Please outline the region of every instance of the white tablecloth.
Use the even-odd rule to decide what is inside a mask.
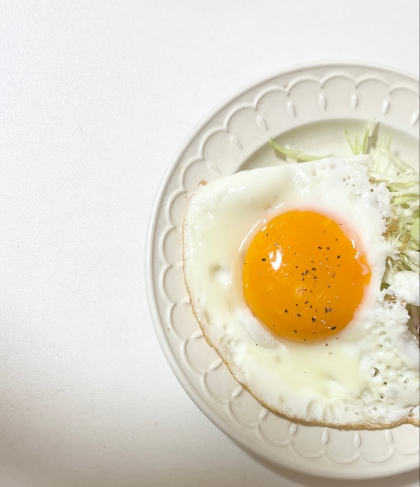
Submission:
[[[175,378],[159,347],[147,308],[144,281],[144,247],[146,227],[153,199],[165,172],[187,134],[218,102],[254,79],[290,65],[319,60],[355,60],[384,64],[418,74],[419,46],[418,2],[414,0],[265,0],[59,1],[1,1],[0,6],[0,391],[0,486],[9,487],[261,486],[300,486],[417,487],[418,475],[415,471],[393,479],[354,482],[312,479],[271,465],[249,454],[218,430],[194,405]]]

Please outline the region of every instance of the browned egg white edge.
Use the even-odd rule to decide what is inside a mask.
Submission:
[[[272,406],[267,404],[250,390],[247,385],[239,381],[217,347],[212,343],[205,330],[205,326],[199,320],[197,311],[194,306],[185,271],[185,253],[184,236],[185,230],[187,223],[185,217],[182,227],[182,243],[183,271],[184,281],[189,298],[193,313],[199,325],[207,344],[215,350],[220,358],[227,368],[234,379],[247,391],[263,406],[280,417],[303,425],[320,426],[349,430],[373,430],[393,428],[405,424],[411,424],[415,426],[420,426],[420,418],[416,420],[411,410],[407,417],[392,423],[356,423],[348,424],[332,423],[306,420],[295,416],[284,414]],[[198,188],[207,184],[206,180],[201,180],[198,184]],[[194,191],[188,199],[190,205],[190,199],[195,193]]]

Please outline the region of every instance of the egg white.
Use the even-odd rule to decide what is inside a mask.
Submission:
[[[366,155],[349,158],[330,158],[309,163],[257,169],[217,180],[199,187],[191,199],[184,224],[184,274],[194,312],[207,339],[219,353],[235,378],[266,406],[289,417],[322,424],[373,427],[387,426],[404,422],[418,422],[419,387],[419,365],[414,352],[415,343],[407,325],[409,316],[401,300],[389,301],[380,289],[387,257],[397,258],[397,250],[383,238],[390,209],[390,196],[385,184],[372,184],[366,164]],[[244,298],[242,286],[242,268],[246,251],[256,232],[277,214],[296,209],[316,211],[344,223],[357,234],[356,247],[363,248],[371,269],[371,280],[363,300],[352,321],[342,332],[326,341],[314,343],[296,343],[274,336],[251,313]]]

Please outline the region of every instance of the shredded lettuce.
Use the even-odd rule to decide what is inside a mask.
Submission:
[[[419,246],[420,222],[419,213],[417,210],[417,215],[415,216],[410,228],[410,233],[411,237],[414,242],[417,242],[417,246]]]
[[[359,135],[355,135],[353,141],[350,137],[346,129],[344,129],[344,133],[348,143],[354,155],[365,154],[367,153],[367,148],[369,139],[372,135],[376,125],[376,119],[368,120],[365,124],[363,135],[361,141],[358,136]]]
[[[297,162],[299,161],[306,162],[322,159],[327,157],[331,157],[331,155],[323,156],[312,156],[296,150],[288,149],[276,142],[271,138],[269,138],[269,145],[275,150],[288,157],[289,157]]]
[[[420,196],[419,185],[419,174],[411,167],[390,151],[390,140],[385,139],[370,154],[369,168],[372,178],[378,183],[385,183],[391,195],[392,214],[387,222],[388,228],[385,236],[400,252],[399,259],[395,260],[389,259],[387,272],[384,277],[384,282],[391,284],[395,271],[410,270],[419,273],[419,200]]]

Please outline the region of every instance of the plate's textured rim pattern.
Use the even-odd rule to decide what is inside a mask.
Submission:
[[[369,93],[378,102],[375,110],[379,118],[414,136],[418,135],[419,114],[417,81],[412,77],[383,68],[352,64],[339,63],[317,65],[279,73],[240,93],[215,112],[189,140],[168,174],[156,203],[150,229],[146,255],[148,272],[148,299],[157,334],[166,356],[182,385],[200,408],[217,426],[253,452],[277,464],[312,474],[340,478],[364,478],[395,474],[415,468],[418,461],[418,444],[405,426],[379,432],[359,431],[343,431],[299,425],[274,415],[258,403],[232,379],[221,359],[205,342],[198,324],[192,319],[188,296],[183,286],[181,245],[180,240],[182,220],[188,195],[201,179],[211,179],[223,175],[225,167],[216,160],[218,152],[229,146],[230,157],[237,160],[237,167],[270,136],[274,137],[287,130],[306,123],[338,118],[351,118],[363,120],[372,115],[363,103],[368,100],[360,87],[371,85]],[[270,95],[278,106],[273,118],[269,108],[267,117],[259,107]],[[239,129],[242,115],[251,112],[255,112],[244,133]],[[226,386],[223,392],[215,392],[211,377],[217,377],[215,384]],[[304,88],[295,99],[292,95],[300,86]],[[379,448],[371,448],[373,435]],[[254,146],[246,147],[251,138]],[[280,117],[282,121],[279,128],[276,121]],[[405,109],[400,114],[398,103]],[[406,97],[414,104],[407,103]]]

